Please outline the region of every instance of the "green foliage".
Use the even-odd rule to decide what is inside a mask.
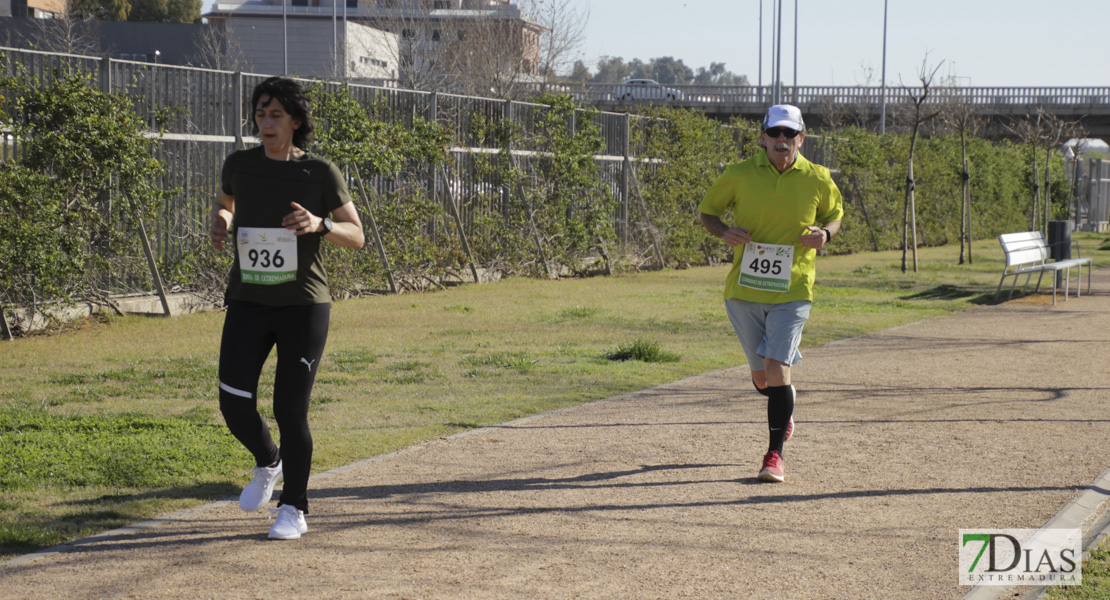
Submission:
[[[664,262],[673,266],[686,266],[731,261],[731,251],[701,226],[698,207],[705,192],[719,176],[724,165],[738,158],[737,145],[742,146],[758,128],[738,122],[732,128],[725,128],[699,112],[664,108],[651,110],[642,128],[637,129],[633,143],[643,145],[645,157],[656,162],[634,166],[635,179],[632,194],[642,194],[644,204],[631,203],[636,241],[642,245],[651,244],[656,237],[662,241]]]
[[[240,469],[243,451],[222,425],[202,424],[171,418],[154,418],[137,414],[74,416],[70,417],[55,415],[43,410],[8,407],[0,410],[0,488],[10,491],[46,486],[84,487],[89,486],[127,487],[157,487],[194,484],[200,475],[215,472],[228,474]]]
[[[31,291],[30,297],[58,298],[67,297],[72,290],[70,283],[82,272],[84,250],[80,238],[65,234],[75,216],[64,211],[64,199],[50,177],[16,164],[4,164],[0,169],[0,220],[4,225],[0,230],[0,289],[6,290],[1,298],[11,303],[28,297],[27,291]]]
[[[592,157],[603,149],[600,128],[595,122],[596,108],[580,111],[573,99],[568,96],[551,95],[538,98],[537,102],[550,106],[537,120],[534,145],[541,154],[536,161],[533,184],[529,192],[534,219],[554,260],[576,272],[580,272],[584,261],[596,248],[616,240],[612,216],[617,200],[602,187],[599,167]],[[573,129],[568,126],[572,119],[574,123]]]
[[[680,358],[677,354],[663,350],[657,342],[637,339],[631,343],[621,344],[614,350],[606,353],[605,357],[611,361],[622,361],[635,360],[650,363],[677,362]]]
[[[429,199],[424,188],[408,187],[380,198],[366,180],[373,177],[395,178],[405,168],[435,169],[444,161],[451,138],[446,128],[417,117],[407,126],[374,118],[374,112],[387,113],[383,105],[364,107],[351,95],[349,87],[316,83],[306,89],[317,126],[312,150],[343,168],[357,165],[359,178],[351,171],[352,192],[361,211],[373,211],[375,220],[388,225],[381,230],[383,244],[390,261],[390,272],[404,285],[419,289],[422,277],[443,275],[448,269],[465,266],[465,258],[452,233],[454,227],[444,206]],[[325,256],[333,296],[345,297],[385,287],[388,271],[375,252],[353,253],[325,245]]]
[[[423,289],[443,278],[458,277],[468,264],[452,213],[457,206],[477,266],[508,275],[590,274],[601,263],[609,269],[645,264],[657,250],[665,266],[682,267],[731,261],[732,251],[702,228],[697,208],[702,196],[728,163],[761,152],[756,124],[737,119],[725,126],[698,112],[657,107],[633,118],[628,196],[619,205],[623,163],[607,162],[603,170],[594,157],[605,151],[597,111],[580,107],[568,96],[539,97],[543,107],[523,107],[532,117],[515,121],[469,113],[460,116],[469,128],[457,143],[481,149],[457,164],[448,157],[453,134],[443,125],[395,112],[381,101],[367,105],[346,85],[317,83],[307,87],[317,125],[315,151],[343,168],[365,225],[373,214],[390,264],[386,267],[372,244],[361,253],[324,245],[333,296],[341,298],[384,290],[389,277],[406,289]],[[159,188],[164,167],[151,157],[151,141],[142,135],[147,126],[123,98],[98,93],[85,76],[55,77],[49,85],[19,75],[0,80],[10,114],[0,116],[25,150],[22,160],[0,166],[0,303],[21,305],[93,295],[121,277],[144,286],[148,276],[136,233],[138,220],[152,215],[173,192]],[[834,150],[831,168],[844,195],[847,213],[840,234],[827,251],[841,253],[900,248],[908,135],[878,135],[850,128],[814,133],[803,152],[819,141]],[[1032,157],[1027,146],[969,138],[973,237],[980,239],[1031,227],[1032,219]],[[959,239],[961,187],[960,144],[956,135],[920,138],[915,151],[918,246],[943,245]],[[204,224],[186,240],[180,261],[162,266],[166,282],[219,299],[230,262],[229,254],[211,249]],[[1052,155],[1051,219],[1067,216],[1069,188],[1063,162]],[[646,69],[644,63],[624,65],[617,58],[600,67]],[[618,245],[617,228],[627,222],[626,245]],[[1043,178],[1043,147],[1037,176]],[[433,174],[440,187],[431,194]]]
[[[96,91],[88,76],[55,73],[51,84],[17,75],[0,79],[0,86],[10,105],[2,124],[9,127],[24,149],[20,163],[6,165],[0,177],[0,216],[5,224],[3,236],[5,261],[0,276],[1,301],[34,306],[37,299],[70,299],[96,289],[99,276],[146,278],[145,264],[136,265],[132,257],[141,256],[137,232],[140,219],[148,217],[172,192],[158,186],[165,166],[150,155],[153,142],[143,137],[145,123],[132,109],[129,99]]]
[[[597,109],[581,109],[570,96],[547,95],[534,100],[549,107],[539,114],[528,137],[518,125],[498,120],[473,119],[470,133],[480,144],[501,148],[499,155],[472,155],[477,175],[482,179],[497,182],[498,189],[487,190],[488,200],[501,201],[502,189],[507,200],[497,212],[489,211],[476,217],[472,225],[471,246],[479,263],[511,273],[543,274],[538,262],[540,252],[552,268],[564,267],[577,274],[584,274],[599,253],[604,255],[616,239],[612,215],[618,202],[605,184],[602,173],[593,157],[603,150],[600,127],[596,124]],[[534,149],[538,155],[527,160],[515,157],[511,151],[522,146]]]
[[[365,108],[353,97],[347,85],[338,86],[316,83],[307,87],[306,92],[317,127],[314,135],[315,142],[311,150],[342,167],[358,164],[362,177],[394,176],[408,164],[415,162],[434,167],[444,161],[451,136],[444,127],[416,117],[408,127],[374,118],[376,113],[388,114],[388,109],[380,104]]]
[[[198,23],[200,19],[202,4],[200,0],[129,0],[130,7],[125,20],[132,21],[180,23],[184,24]]]
[[[829,132],[836,150],[835,178],[844,196],[846,215],[831,252],[875,251],[901,248],[909,135],[889,133],[881,136],[855,127]],[[1028,229],[1031,204],[1031,174],[1023,149],[1009,142],[993,142],[972,136],[968,141],[972,206],[972,231],[975,238],[994,237],[1001,233]],[[960,144],[958,134],[919,139],[914,158],[918,245],[935,246],[958,242],[962,192]],[[1058,211],[1067,211],[1067,194],[1063,171],[1057,168],[1053,185],[1065,186],[1053,198]]]
[[[68,7],[70,17],[78,19],[90,19],[120,21],[125,21],[131,9],[131,2],[127,0],[71,0]]]

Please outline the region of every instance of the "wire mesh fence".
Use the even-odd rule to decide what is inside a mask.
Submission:
[[[229,153],[256,143],[247,106],[253,87],[269,75],[213,70],[6,48],[0,48],[0,66],[8,76],[23,76],[39,85],[49,85],[56,77],[87,73],[101,90],[126,97],[137,114],[148,124],[152,154],[167,166],[162,187],[176,191],[158,210],[156,219],[146,224],[154,257],[161,264],[178,264],[205,243],[211,203],[217,189],[221,163]],[[432,120],[448,129],[454,142],[449,150],[450,160],[445,169],[406,168],[396,177],[370,177],[366,182],[382,198],[399,189],[418,189],[438,202],[455,202],[463,227],[473,227],[477,217],[506,213],[513,190],[502,189],[503,185],[479,168],[479,158],[505,152],[479,137],[477,123],[507,121],[519,132],[510,151],[527,178],[536,170],[536,153],[541,151],[539,125],[549,106],[525,102],[332,82],[313,82],[345,89],[361,106],[374,108],[374,118],[399,124],[411,124],[417,118]],[[622,244],[628,242],[630,206],[629,172],[634,163],[650,164],[652,158],[645,155],[643,130],[650,121],[646,116],[578,110],[566,122],[568,130],[583,126],[587,117],[600,134],[603,149],[592,158],[599,165],[600,188],[614,199],[613,224]],[[108,293],[142,292],[151,290],[149,277],[114,277],[105,284]],[[5,131],[0,155],[5,161],[19,158],[19,141]],[[807,153],[818,162],[828,163],[832,158],[816,138]]]

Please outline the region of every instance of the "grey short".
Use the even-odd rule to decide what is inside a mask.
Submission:
[[[799,348],[803,328],[809,316],[811,305],[810,301],[796,301],[779,304],[770,304],[750,302],[736,299],[726,299],[726,311],[747,357],[750,369],[754,371],[765,370],[765,357],[792,366],[802,358]]]

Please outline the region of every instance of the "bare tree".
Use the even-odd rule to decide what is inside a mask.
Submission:
[[[581,11],[573,0],[525,0],[518,6],[502,1],[441,0],[378,0],[365,6],[366,19],[362,22],[372,27],[398,34],[395,62],[398,66],[398,82],[400,86],[413,89],[450,91],[505,98],[519,97],[522,88],[520,84],[571,67],[583,42],[588,11]]]
[[[188,65],[202,68],[233,71],[249,71],[253,62],[246,58],[237,38],[232,35],[228,25],[210,25],[202,28],[202,31],[194,36],[196,51],[188,59]]]
[[[954,82],[950,80],[949,93],[942,119],[959,133],[961,146],[961,179],[962,183],[959,264],[965,264],[965,245],[966,247],[966,263],[972,264],[971,192],[970,187],[971,178],[967,148],[967,139],[969,135],[975,135],[982,125],[982,117],[977,108],[964,96],[959,94]]]
[[[455,80],[457,87],[471,94],[504,98],[518,98],[521,94],[520,86],[530,75],[534,75],[536,70],[534,56],[530,61],[526,56],[525,33],[520,24],[505,20],[490,19],[474,23],[466,33],[466,37],[455,45]]]
[[[1031,150],[1032,194],[1030,221],[1030,230],[1042,229],[1046,231],[1048,222],[1051,217],[1050,160],[1052,150],[1055,145],[1065,140],[1073,124],[1062,121],[1057,117],[1045,111],[1043,107],[1038,107],[1036,113],[1027,118],[1018,120],[1005,127],[1023,143],[1028,144]],[[1040,168],[1038,161],[1038,144],[1044,147],[1046,156],[1044,176],[1045,182],[1043,194],[1041,189]]]
[[[1039,110],[1034,115],[1027,118],[1019,119],[1005,126],[1022,144],[1027,144],[1031,146],[1032,171],[1032,204],[1029,225],[1030,230],[1036,230],[1036,221],[1039,211],[1039,178],[1037,164],[1037,146],[1040,136],[1041,120],[1044,116],[1043,111]]]
[[[933,80],[943,61],[935,66],[930,72],[926,56],[917,75],[921,83],[921,88],[910,88],[904,84],[900,84],[910,103],[908,117],[911,126],[910,149],[909,149],[904,210],[902,259],[901,272],[907,272],[907,249],[912,242],[913,271],[918,272],[916,215],[915,202],[915,183],[913,167],[914,154],[919,130],[923,124],[938,116],[943,111],[940,106],[926,106]]]
[[[1069,204],[1075,229],[1079,230],[1081,214],[1078,189],[1079,167],[1081,160],[1082,141],[1088,132],[1078,120],[1070,123],[1065,130],[1065,134],[1071,154],[1069,160],[1071,164],[1071,178],[1069,184]],[[1071,144],[1072,139],[1075,143]]]
[[[1047,222],[1052,219],[1051,182],[1051,157],[1058,147],[1070,138],[1079,126],[1077,122],[1071,122],[1061,119],[1055,115],[1048,114],[1046,118],[1043,132],[1045,145],[1045,179],[1043,207],[1044,211],[1044,222],[1047,228]]]
[[[519,3],[523,13],[533,20],[543,30],[539,51],[538,72],[544,79],[557,73],[569,73],[576,59],[580,58],[579,52],[586,39],[585,31],[590,15],[589,7],[579,10],[579,4],[570,0],[524,0]]]
[[[96,55],[101,53],[98,21],[91,15],[82,16],[77,4],[72,0],[66,2],[66,13],[51,19],[31,19],[34,33],[30,34],[26,40],[28,46],[42,51],[84,55]]]
[[[397,83],[404,88],[431,91],[444,91],[450,76],[456,70],[454,64],[455,44],[468,38],[468,25],[480,19],[475,16],[465,16],[461,11],[437,10],[435,4],[418,0],[378,0],[364,5],[363,10],[367,16],[359,21],[370,27],[398,35],[398,44],[388,50],[394,53],[391,62],[397,65]]]

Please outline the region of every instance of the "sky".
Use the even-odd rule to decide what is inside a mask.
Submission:
[[[939,65],[938,77],[950,77],[961,86],[1110,86],[1110,0],[887,0],[886,85],[919,84],[918,75],[924,60],[930,71]],[[599,56],[644,60],[671,55],[695,70],[715,62],[725,62],[726,69],[758,84],[760,77],[760,3],[763,8],[762,83],[771,83],[772,9],[777,0],[567,0],[590,12],[580,57],[592,70]],[[797,85],[880,85],[883,62],[884,0],[797,0]],[[789,86],[795,82],[795,0],[782,0],[782,82]]]

